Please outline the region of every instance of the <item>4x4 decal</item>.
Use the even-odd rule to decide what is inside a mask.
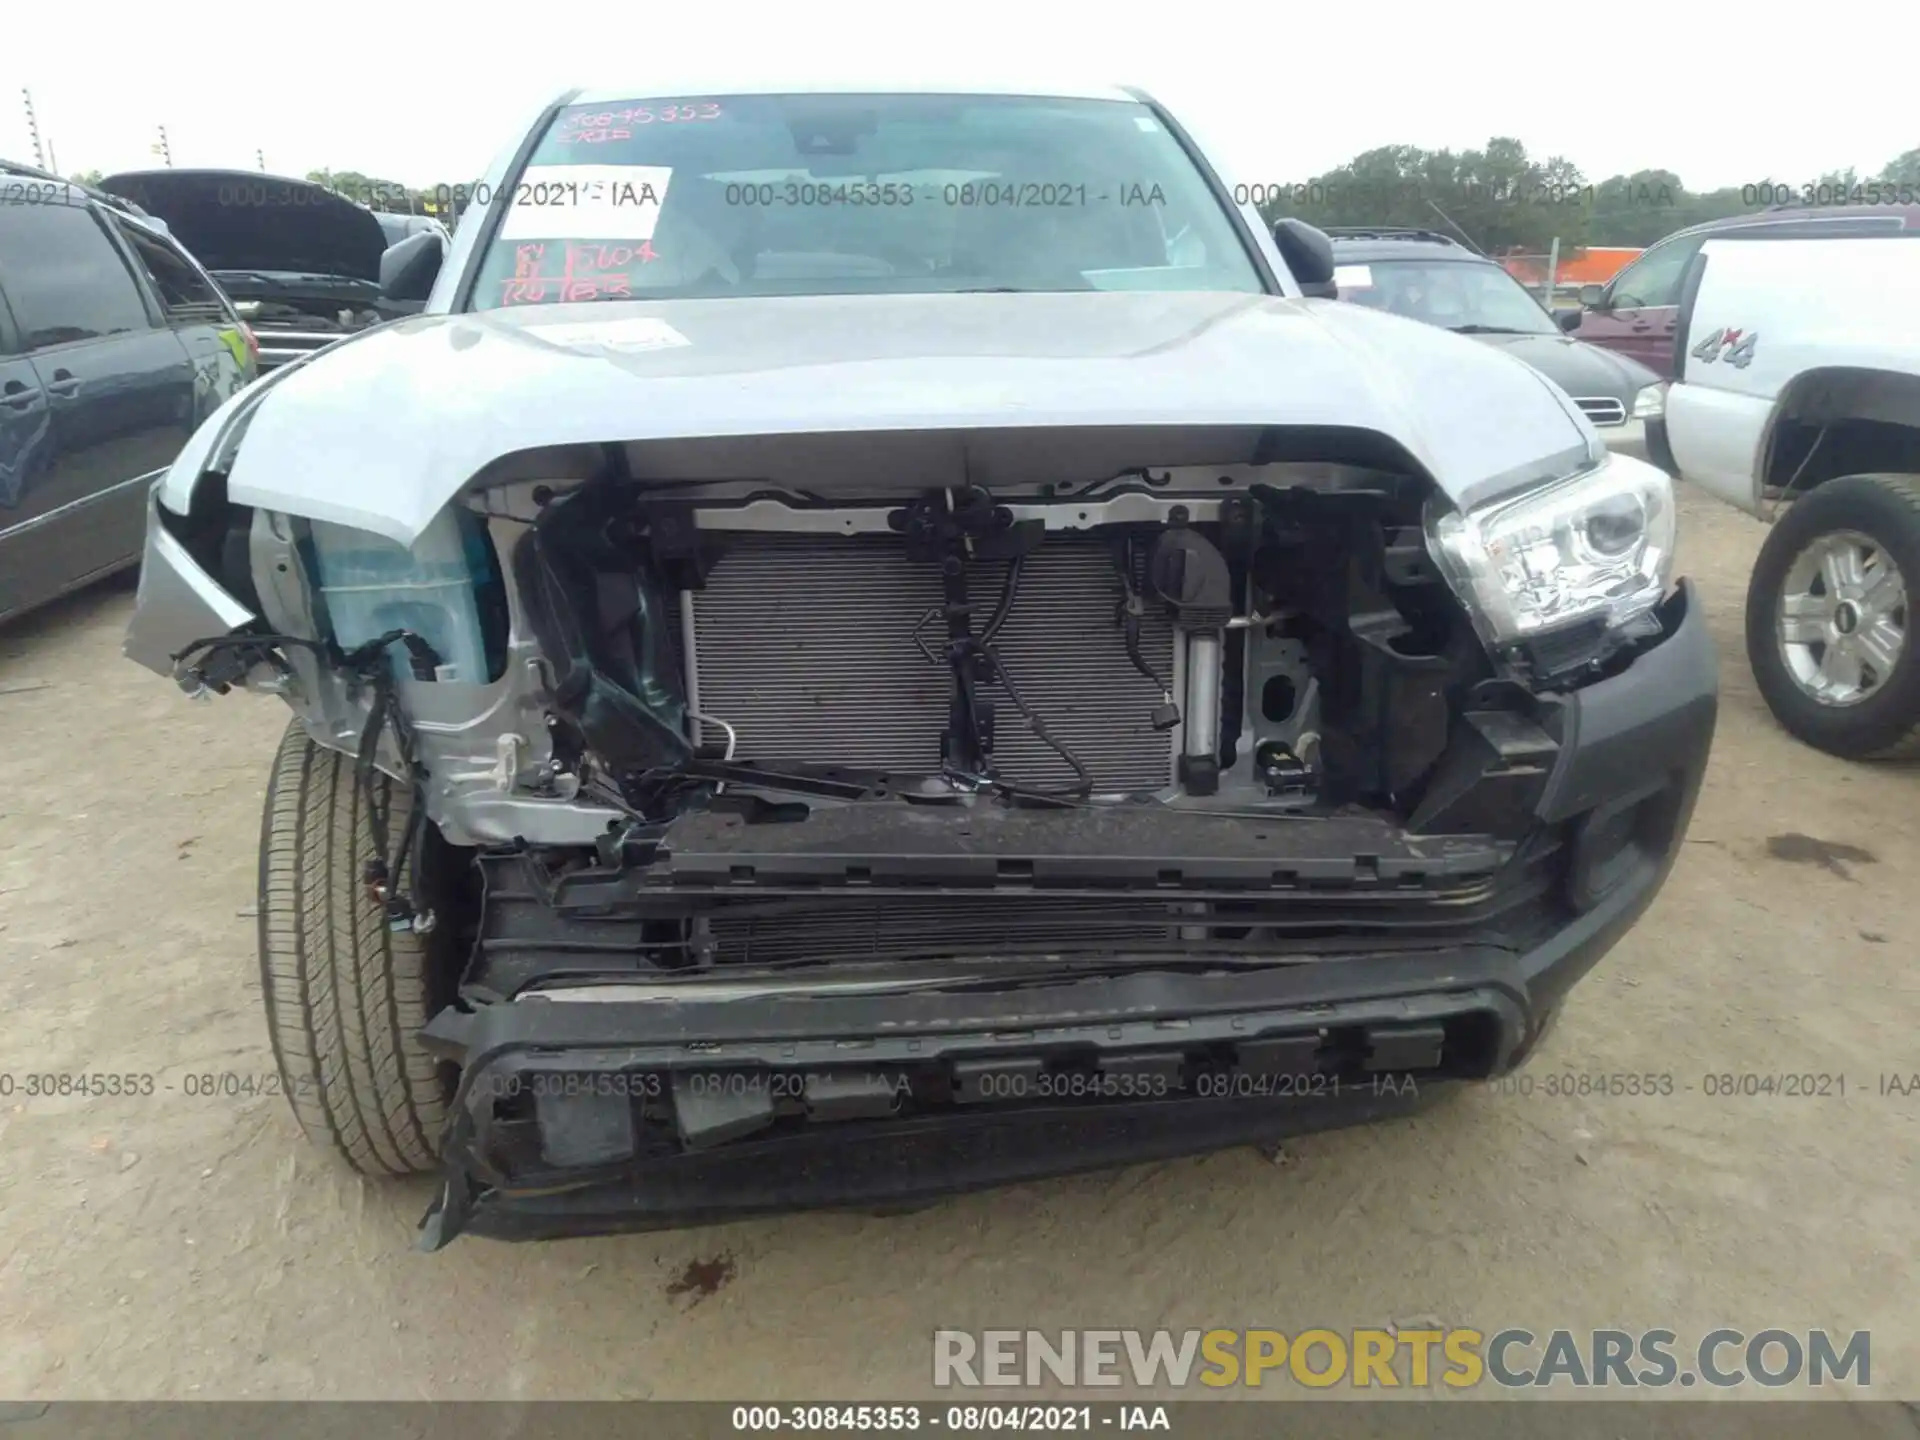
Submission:
[[[1723,359],[1735,367],[1744,369],[1751,363],[1759,335],[1738,329],[1721,328],[1714,331],[1691,348],[1688,353],[1708,364]]]

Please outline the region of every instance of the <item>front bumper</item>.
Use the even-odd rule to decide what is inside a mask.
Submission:
[[[811,1206],[908,1206],[954,1191],[1249,1143],[1409,1113],[1449,1090],[1521,1064],[1565,993],[1619,940],[1659,891],[1682,839],[1705,767],[1716,715],[1716,661],[1693,587],[1684,583],[1665,609],[1668,635],[1619,674],[1567,696],[1557,715],[1559,750],[1533,808],[1541,832],[1569,835],[1563,919],[1522,946],[1476,938],[1416,952],[1355,949],[1317,962],[1214,973],[1149,971],[999,989],[681,999],[559,999],[534,996],[436,1016],[427,1043],[463,1068],[443,1145],[448,1183],[423,1224],[422,1246],[435,1249],[463,1231],[513,1239],[661,1228]]]

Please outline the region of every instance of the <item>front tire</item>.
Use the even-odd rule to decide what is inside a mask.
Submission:
[[[309,1140],[342,1156],[356,1171],[377,1177],[434,1171],[438,1138],[450,1093],[437,1060],[421,1046],[416,1034],[442,1001],[442,926],[426,935],[389,930],[383,909],[366,894],[360,876],[373,847],[363,793],[350,758],[315,744],[296,720],[284,735],[273,765],[263,813],[257,921],[263,996],[271,1044],[293,1113]],[[413,796],[381,774],[375,781],[389,807],[389,835],[402,834]]]
[[[1847,759],[1885,759],[1920,753],[1920,630],[1909,622],[1908,590],[1920,582],[1920,476],[1886,474],[1844,477],[1826,483],[1791,505],[1764,542],[1751,579],[1745,615],[1748,657],[1761,695],[1784,728],[1809,745]]]

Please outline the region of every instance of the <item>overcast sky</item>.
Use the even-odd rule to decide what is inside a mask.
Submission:
[[[1772,178],[1796,183],[1850,164],[1867,172],[1920,143],[1910,84],[1873,58],[1909,54],[1920,25],[1904,5],[1826,0],[1814,35],[1799,35],[1750,8],[1677,0],[1656,6],[1292,4],[1182,0],[1149,5],[980,0],[959,4],[820,0],[439,6],[359,0],[187,10],[175,6],[21,1],[9,7],[0,54],[0,156],[32,160],[20,89],[30,87],[42,134],[64,172],[151,166],[156,125],[166,124],[175,165],[254,167],[257,149],[276,173],[343,168],[417,185],[473,177],[530,110],[566,87],[664,76],[871,74],[890,79],[1059,74],[1147,86],[1178,111],[1243,182],[1301,180],[1381,143],[1468,148],[1497,133],[1518,136],[1534,156],[1565,155],[1594,180],[1644,167],[1668,166],[1695,190]]]

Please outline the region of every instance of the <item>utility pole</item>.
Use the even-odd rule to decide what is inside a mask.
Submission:
[[[153,151],[160,156],[167,167],[171,168],[173,163],[171,157],[169,143],[164,125],[157,126],[158,134],[158,143],[153,147]]]
[[[265,164],[263,150],[257,148],[256,153],[256,158],[259,169],[264,173],[267,168]]]
[[[28,131],[33,148],[36,166],[43,170],[47,168],[30,91],[24,86],[22,90]]]

